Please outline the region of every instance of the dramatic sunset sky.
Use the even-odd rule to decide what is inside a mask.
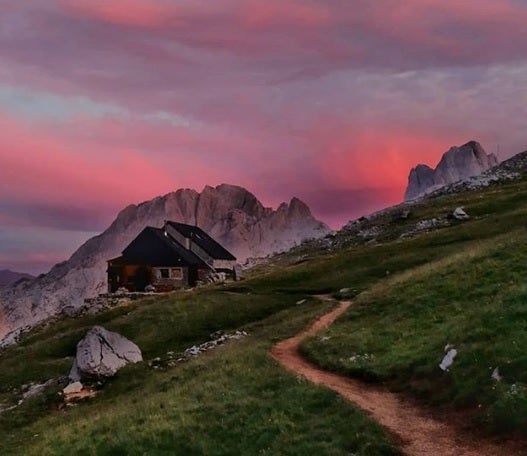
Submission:
[[[445,149],[476,138],[491,153],[500,145],[502,159],[527,148],[525,129],[527,102],[527,0],[0,0],[0,267],[37,273],[68,257],[81,242],[107,227],[121,208],[185,186],[201,190],[205,184],[232,183],[247,187],[269,207],[297,195],[311,206],[316,216],[337,228],[349,219],[401,201],[409,169],[420,161],[434,166]]]

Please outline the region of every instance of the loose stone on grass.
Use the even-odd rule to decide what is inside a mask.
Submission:
[[[209,335],[212,339],[199,345],[194,345],[188,348],[182,353],[178,354],[172,351],[167,352],[165,358],[157,357],[148,362],[148,365],[154,369],[159,369],[165,367],[174,367],[176,364],[184,362],[197,357],[206,352],[213,350],[231,340],[238,340],[248,336],[248,333],[242,330],[238,330],[233,333],[225,333],[222,331],[218,331]]]

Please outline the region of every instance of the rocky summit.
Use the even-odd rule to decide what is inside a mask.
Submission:
[[[30,327],[44,320],[64,312],[73,312],[83,305],[85,299],[107,291],[106,277],[107,260],[119,256],[122,250],[147,226],[161,227],[167,219],[198,226],[220,242],[242,262],[251,257],[262,257],[275,252],[286,250],[306,239],[322,237],[330,231],[326,225],[314,218],[309,208],[300,199],[294,198],[288,203],[283,203],[275,210],[265,207],[252,193],[241,187],[223,184],[214,188],[207,185],[201,193],[190,189],[182,189],[140,204],[127,206],[105,232],[85,242],[68,260],[53,267],[50,272],[33,280],[0,290],[0,345],[14,342],[22,327]]]
[[[475,141],[471,141],[459,147],[453,147],[444,154],[435,169],[423,164],[419,164],[411,170],[408,180],[408,186],[405,193],[405,201],[410,201],[432,192],[446,185],[461,181],[473,176],[477,176],[498,164],[498,158],[493,154],[487,154],[479,143]]]

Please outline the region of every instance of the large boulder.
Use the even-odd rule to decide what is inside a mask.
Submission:
[[[121,368],[130,363],[136,363],[143,360],[141,351],[138,346],[129,340],[117,333],[109,331],[104,328],[99,326],[94,326],[77,345],[76,358],[70,372],[69,377],[72,382],[76,382],[85,377],[98,378],[111,377]]]

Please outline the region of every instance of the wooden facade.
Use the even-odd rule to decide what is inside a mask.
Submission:
[[[159,267],[147,265],[133,264],[121,264],[122,258],[108,261],[108,292],[113,293],[119,289],[125,288],[131,292],[143,292],[148,285],[152,285],[157,292],[164,292],[195,285],[196,280],[193,279],[190,267]],[[204,273],[208,275],[208,269],[203,269]],[[196,272],[196,277],[204,274]]]

